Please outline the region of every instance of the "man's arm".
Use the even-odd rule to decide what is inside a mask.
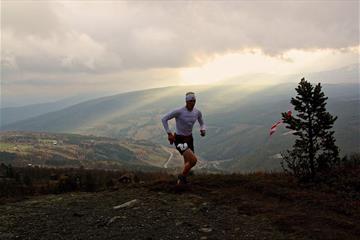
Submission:
[[[179,112],[178,110],[174,110],[174,111],[167,113],[162,119],[162,123],[164,128],[168,135],[168,139],[171,145],[175,140],[175,137],[171,130],[169,129],[168,120],[169,120],[177,116],[178,116]]]
[[[178,109],[175,110],[170,112],[163,116],[162,121],[163,126],[166,132],[168,133],[172,133],[170,129],[169,130],[168,120],[170,120],[175,117],[178,116]]]
[[[206,130],[206,129],[202,116],[202,114],[199,110],[198,118],[199,119],[197,119],[200,125],[200,132],[201,136],[205,136]]]

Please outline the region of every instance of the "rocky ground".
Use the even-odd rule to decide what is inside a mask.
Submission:
[[[215,178],[203,177],[193,177],[191,185],[184,187],[176,187],[173,180],[162,181],[123,186],[116,190],[91,193],[78,192],[55,195],[36,196],[20,201],[10,202],[0,205],[0,239],[134,239],[357,239],[360,234],[358,206],[349,206],[349,212],[340,209],[328,201],[330,197],[309,193],[305,194],[300,190],[282,192],[279,187],[276,191],[269,191],[258,185],[249,182],[245,179],[234,179],[230,176],[220,181]]]

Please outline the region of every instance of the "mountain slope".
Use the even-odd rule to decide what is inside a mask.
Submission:
[[[159,145],[146,141],[136,141],[129,139],[114,139],[102,137],[88,136],[73,134],[61,134],[26,132],[2,132],[0,135],[0,162],[10,164],[17,166],[23,166],[28,164],[41,166],[70,167],[78,167],[80,166],[92,168],[110,168],[108,169],[123,167],[145,169],[154,169],[162,167],[170,155]]]
[[[218,161],[218,167],[227,169],[240,170],[273,169],[279,167],[279,160],[274,156],[292,145],[293,139],[291,135],[281,136],[285,131],[284,127],[280,127],[277,133],[270,138],[268,132],[270,126],[280,118],[280,113],[288,110],[290,106],[290,98],[296,95],[294,88],[298,85],[294,83],[286,83],[264,89],[254,89],[244,85],[206,87],[195,86],[191,88],[185,87],[174,87],[146,90],[116,95],[84,102],[56,112],[47,114],[3,127],[7,130],[28,130],[37,131],[68,132],[113,137],[124,137],[149,140],[160,144],[167,145],[165,133],[161,125],[161,117],[167,112],[184,104],[184,93],[191,89],[197,93],[198,99],[196,107],[202,110],[208,129],[207,137],[200,139],[197,125],[194,129],[195,143],[195,150],[201,158],[210,161]],[[324,88],[325,95],[329,97],[327,109],[331,113],[339,117],[335,125],[336,137],[343,154],[357,151],[360,145],[359,84],[326,84]]]
[[[24,106],[16,107],[4,107],[0,108],[0,126],[4,126],[20,121],[31,118],[51,112],[54,112],[84,101],[91,99],[99,98],[99,95],[81,95],[67,98],[57,101],[37,104],[33,104]]]

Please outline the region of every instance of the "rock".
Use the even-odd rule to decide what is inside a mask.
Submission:
[[[81,217],[85,215],[83,213],[75,212],[73,214],[74,217]]]
[[[127,202],[123,204],[116,206],[113,207],[113,209],[118,209],[128,207],[130,207],[137,203],[138,201],[137,199],[133,199],[133,200]]]
[[[184,225],[188,227],[193,227],[193,224],[189,222],[183,222]]]
[[[209,207],[207,202],[203,203],[202,203],[200,207],[200,211],[204,213],[207,213],[209,211]]]
[[[97,227],[102,227],[106,226],[106,219],[105,221],[104,216],[100,216],[96,221],[95,223]]]
[[[113,217],[108,221],[107,226],[109,226],[110,225],[118,219],[124,218],[120,216],[115,216]]]
[[[0,239],[10,239],[14,237],[14,235],[10,233],[1,233],[0,231]],[[18,236],[15,236],[15,238],[18,238]]]
[[[184,223],[180,221],[176,221],[175,225],[178,226],[182,225]]]
[[[126,183],[124,184],[131,183],[139,183],[139,179],[136,175],[135,173],[129,172],[124,174],[117,180],[121,183]]]
[[[207,233],[212,232],[212,229],[207,227],[205,227],[198,230],[205,233]]]

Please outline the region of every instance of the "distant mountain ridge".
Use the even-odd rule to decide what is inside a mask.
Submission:
[[[279,168],[279,159],[273,157],[290,147],[293,141],[292,135],[281,136],[286,130],[282,126],[270,139],[268,132],[271,125],[280,118],[280,113],[288,110],[290,106],[290,98],[295,96],[296,83],[286,83],[262,89],[246,89],[246,85],[206,87],[202,86],[160,88],[126,93],[92,100],[77,104],[58,111],[46,114],[3,127],[2,130],[20,130],[76,133],[117,138],[145,139],[162,145],[169,146],[160,119],[164,114],[172,109],[184,105],[184,93],[190,89],[196,92],[198,97],[197,107],[202,111],[208,128],[208,135],[204,138],[200,138],[198,132],[198,126],[194,126],[195,151],[203,160],[214,161],[218,169],[247,171]],[[325,94],[329,97],[327,109],[334,115],[340,116],[335,125],[337,142],[342,150],[343,154],[358,151],[360,145],[359,84],[323,84]],[[174,122],[169,123],[174,130]]]
[[[325,71],[282,76],[283,75],[269,74],[254,74],[222,80],[217,84],[226,85],[242,85],[245,87],[253,86],[253,82],[261,82],[261,84],[268,85],[268,83],[273,81],[291,84],[296,83],[300,78],[305,77],[314,83],[319,82],[327,84],[331,83],[339,84],[341,79],[341,83],[352,83],[359,84],[359,79],[360,65],[357,63],[336,69]],[[88,94],[90,93],[66,98],[58,101],[45,103],[28,105],[19,107],[4,107],[0,108],[0,126],[3,126],[11,124],[41,115],[49,112],[53,112],[88,100],[101,98],[101,96],[110,96],[109,93]],[[142,92],[140,91],[132,91],[135,92]],[[221,88],[219,85],[216,86]]]
[[[0,107],[0,126],[8,125],[20,121],[38,116],[44,114],[57,111],[73,105],[79,103],[92,99],[99,98],[99,95],[78,95],[80,96],[75,96],[56,101],[36,104],[32,104],[23,106],[13,107]]]
[[[323,84],[340,84],[359,83],[359,78],[360,66],[359,62],[354,64],[348,65],[340,68],[323,71],[315,72],[305,72],[296,74],[286,75],[282,75],[274,73],[272,74],[251,74],[245,75],[238,77],[234,77],[227,79],[219,81],[218,84],[234,84],[245,83],[260,82],[261,84],[265,84],[269,82],[288,83],[298,82],[302,78],[304,77],[314,83],[319,82]]]

